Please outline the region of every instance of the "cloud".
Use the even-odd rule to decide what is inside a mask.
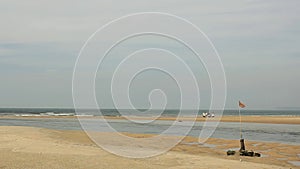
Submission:
[[[251,98],[253,105],[270,107],[289,106],[297,106],[293,100],[299,100],[300,94],[292,91],[299,91],[299,62],[300,50],[298,46],[300,42],[300,36],[299,32],[300,26],[299,10],[300,0],[289,0],[285,1],[279,0],[232,0],[215,2],[202,0],[198,1],[144,1],[132,0],[128,1],[104,0],[99,1],[93,0],[82,1],[72,0],[60,1],[56,0],[50,1],[44,1],[30,0],[26,1],[12,0],[1,0],[0,5],[0,21],[1,25],[0,40],[0,67],[1,81],[10,79],[2,78],[9,73],[12,80],[6,84],[6,91],[14,92],[17,87],[20,94],[15,93],[14,97],[23,98],[30,93],[20,92],[24,85],[39,98],[44,98],[43,101],[34,98],[26,103],[30,105],[56,105],[55,97],[50,91],[43,94],[49,94],[49,98],[45,98],[37,93],[35,89],[41,91],[50,89],[54,90],[49,84],[39,82],[45,78],[48,83],[61,79],[68,79],[54,85],[58,93],[62,93],[65,100],[59,100],[63,104],[71,106],[71,93],[65,91],[71,89],[71,77],[75,60],[82,45],[93,32],[108,22],[124,15],[137,12],[154,11],[171,13],[186,18],[202,29],[211,39],[217,48],[222,58],[227,75],[230,90],[229,97],[233,99],[242,95]],[[23,105],[22,99],[18,99],[15,104],[12,97],[9,101],[1,100],[8,105]],[[141,40],[128,45],[127,47],[144,47]],[[153,41],[152,43],[158,43],[158,46],[166,46],[171,49],[172,45],[168,44],[164,41]],[[278,99],[268,100],[274,92],[279,90]],[[266,93],[261,93],[269,86]],[[173,29],[181,30],[180,26]],[[24,73],[28,79],[24,80]],[[229,107],[235,103],[228,103]],[[173,47],[175,51],[180,49]]]

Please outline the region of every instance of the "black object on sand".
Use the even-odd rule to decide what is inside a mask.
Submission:
[[[235,151],[231,150],[228,150],[227,153],[228,157],[230,155],[235,155]]]
[[[247,151],[245,148],[244,138],[243,140],[241,137],[240,142],[240,147],[241,145],[239,152],[240,152],[240,156],[246,156],[255,157],[259,157],[262,155],[259,153],[255,152],[251,150],[252,151]],[[230,155],[235,155],[235,151],[231,150],[228,150],[227,153],[228,157]]]
[[[240,150],[238,151],[242,152],[240,151],[245,151],[245,146],[244,139],[242,137],[240,140]]]

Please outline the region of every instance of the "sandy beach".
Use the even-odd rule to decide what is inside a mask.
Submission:
[[[290,145],[274,143],[246,141],[246,149],[254,150],[263,154],[261,158],[254,157],[226,156],[226,150],[231,149],[235,149],[239,147],[239,140],[210,139],[204,144],[197,144],[197,138],[187,137],[178,145],[169,151],[161,155],[149,158],[141,159],[133,159],[117,156],[107,152],[100,148],[91,141],[83,131],[76,131],[54,130],[40,128],[8,126],[0,126],[0,168],[86,168],[165,168],[204,168],[263,168],[267,169],[290,168],[300,168],[292,164],[288,161],[299,161],[300,146],[296,145]],[[141,134],[126,134],[132,137],[149,137],[149,135]],[[110,136],[106,133],[98,133],[100,134]]]
[[[120,1],[99,0],[79,1],[63,1],[59,0],[39,1],[1,0],[0,5],[1,31],[0,36],[0,169],[300,169],[300,34],[300,0],[273,0],[185,1],[181,0],[169,1],[138,1],[134,0]]]
[[[300,116],[242,116],[241,119],[244,124],[244,122],[253,123],[259,123],[280,124],[300,124]],[[193,121],[193,120],[201,122],[208,121],[215,121],[219,120],[221,122],[239,122],[241,117],[237,116],[221,116],[223,117],[205,118],[201,117],[197,117],[196,120],[190,117],[182,117],[177,119],[176,117],[160,117],[156,119],[155,118],[147,117],[130,117],[131,119],[150,120],[166,120],[173,121],[177,120],[186,121]],[[13,119],[20,118],[20,119],[29,118],[77,118],[76,116],[0,116],[0,118],[5,119],[9,118]],[[124,117],[110,116],[98,117],[100,116],[91,117],[87,116],[87,117],[83,116],[78,118],[96,118],[117,119],[127,119]]]
[[[242,122],[257,123],[261,123],[280,124],[300,124],[300,116],[242,116],[241,118]],[[240,117],[238,116],[223,116],[219,118],[218,117],[212,118],[208,118],[198,117],[197,116],[196,121],[215,121],[220,120],[220,122],[238,122],[240,121]],[[173,121],[177,119],[174,117],[159,117],[158,120],[171,120]],[[193,120],[192,118],[188,117],[185,117],[181,118],[176,120]]]

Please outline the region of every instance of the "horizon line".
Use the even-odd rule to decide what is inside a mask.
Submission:
[[[75,110],[76,108],[72,107],[11,107],[7,106],[9,107],[0,107],[0,109],[73,109]],[[300,107],[284,107],[266,108],[246,108],[248,107],[242,109],[247,110],[300,110]],[[106,107],[104,108],[77,108],[77,109],[93,110],[98,110],[102,109],[107,110],[109,109],[114,110],[149,110],[146,108],[138,108],[134,109],[130,108],[118,108],[120,109],[110,107]],[[184,110],[220,110],[222,109],[214,109],[204,108],[200,108],[198,109],[181,109]],[[177,108],[172,108],[160,109],[156,108],[158,109],[151,109],[154,110],[181,110]],[[238,110],[238,108],[224,108],[223,110]]]

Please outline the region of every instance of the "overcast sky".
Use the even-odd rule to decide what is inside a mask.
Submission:
[[[218,51],[224,66],[227,80],[227,95],[226,108],[235,108],[239,99],[245,102],[250,109],[271,109],[283,107],[300,107],[300,16],[300,0],[255,0],[193,1],[174,0],[160,1],[135,1],[89,0],[85,1],[31,0],[26,1],[14,0],[0,0],[0,8],[0,107],[73,107],[72,96],[72,76],[74,65],[80,49],[89,36],[106,23],[122,16],[138,12],[167,12],[185,18],[199,27],[211,39]],[[172,95],[178,88],[167,88],[168,83],[164,81],[164,75],[158,75],[154,72],[139,78],[140,82],[133,85],[134,89],[132,100],[137,107],[148,107],[146,91],[150,91],[148,84],[159,79],[160,83],[156,83],[155,88],[167,89],[170,95],[169,108],[177,107],[178,101],[177,94]],[[202,108],[207,108],[209,104],[209,96],[203,88]],[[152,39],[151,43],[159,44],[159,46],[169,46],[172,51],[169,42],[162,40]],[[105,100],[103,107],[112,107],[111,101]],[[140,44],[144,42],[147,38],[130,44]],[[122,56],[121,52],[116,52],[114,56]],[[198,83],[205,83],[209,82],[204,79]],[[143,91],[139,85],[146,86]],[[101,81],[96,85],[101,87]]]

